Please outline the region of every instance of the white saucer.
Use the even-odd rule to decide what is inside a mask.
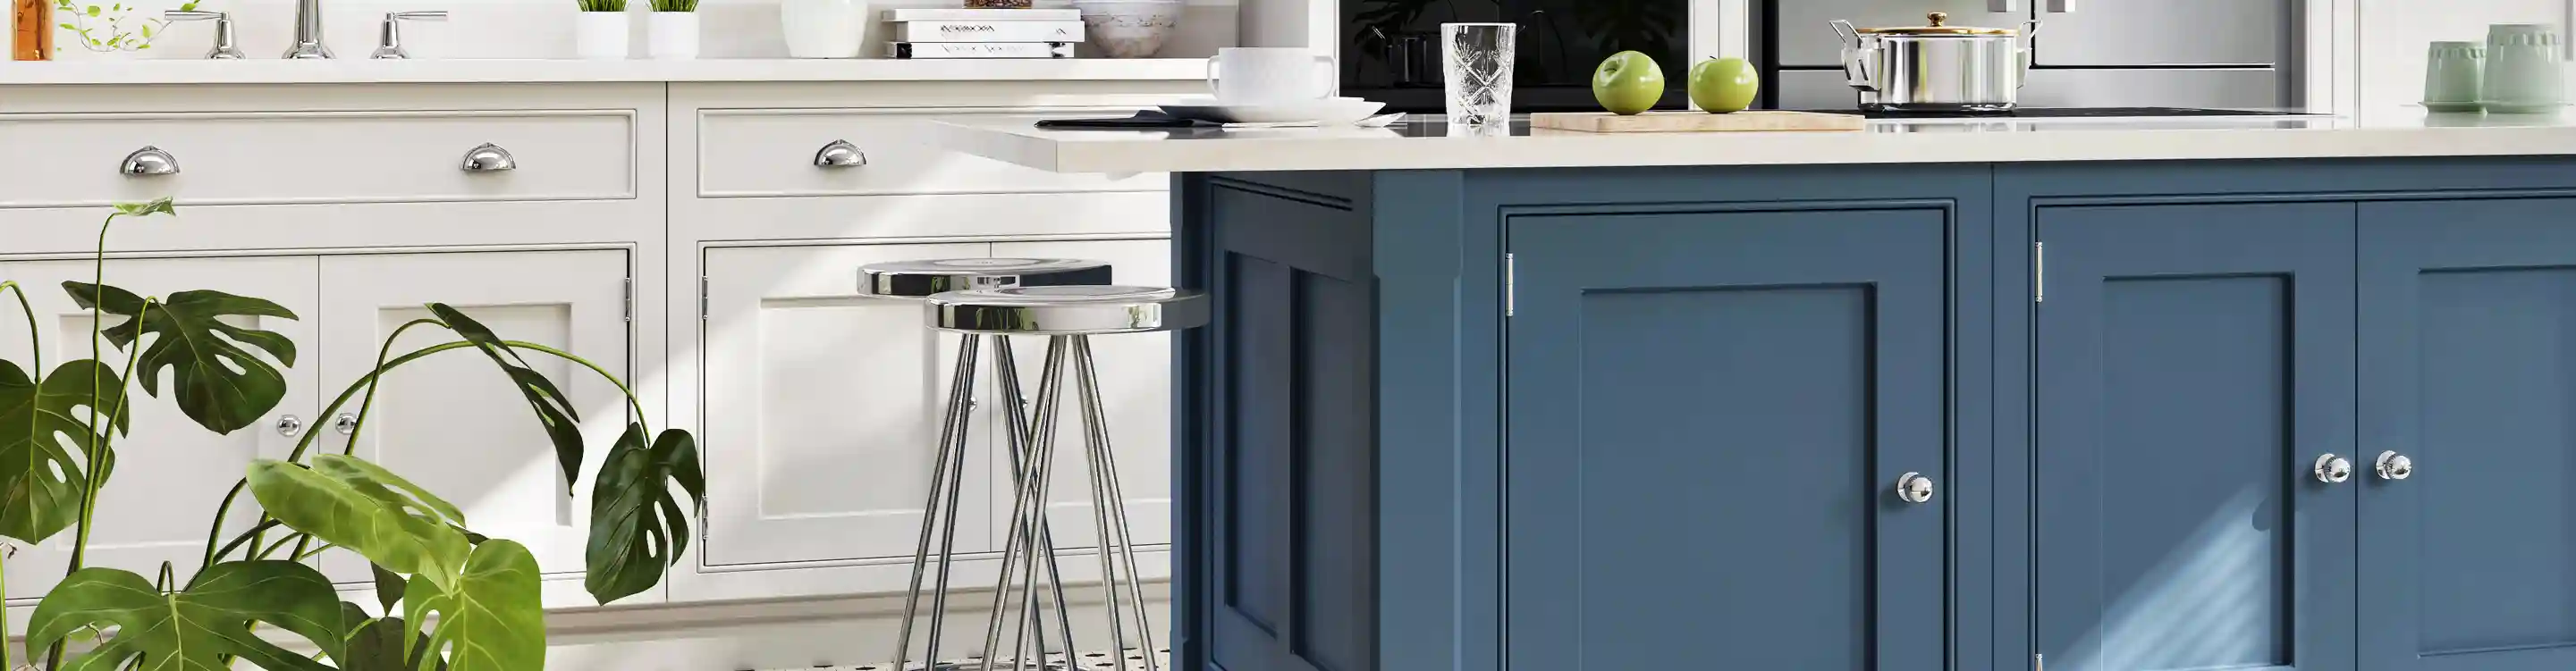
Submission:
[[[2442,102],[2427,101],[2419,103],[2419,105],[2433,112],[2451,113],[2458,112],[2478,112],[2484,110],[2484,102]]]
[[[1202,97],[1160,106],[1161,110],[1176,117],[1222,123],[1286,123],[1313,122],[1328,125],[1342,125],[1351,124],[1374,115],[1384,107],[1384,103],[1346,97],[1263,104],[1226,104],[1211,98]]]

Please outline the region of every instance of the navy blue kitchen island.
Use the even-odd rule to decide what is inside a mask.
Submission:
[[[1189,671],[2206,669],[2508,671],[2576,669],[2576,254],[2576,133],[2549,125],[2409,136],[2427,148],[2352,129],[2352,153],[2260,149],[2274,131],[2180,131],[2148,142],[2237,144],[2154,161],[2080,160],[1897,160],[1852,164],[1531,166],[1182,172],[1173,177],[1176,279],[1215,296],[1215,323],[1178,340],[1176,664]],[[1433,142],[1389,148],[1510,154],[1512,140]],[[1001,145],[960,142],[962,150],[1019,161]],[[1902,149],[1951,141],[1886,137]],[[1747,155],[1782,148],[1747,139]]]

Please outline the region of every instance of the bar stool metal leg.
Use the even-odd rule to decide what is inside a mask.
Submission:
[[[1035,531],[1043,517],[1043,506],[1052,472],[1053,448],[1068,352],[1061,339],[1050,339],[1031,422],[1028,477],[1017,484],[1012,516],[1005,542],[1001,574],[994,596],[984,649],[982,670],[992,671],[999,651],[1004,623],[1009,621],[1009,596],[1022,563],[1027,563],[1032,592],[1024,597],[1023,603],[1034,607],[1035,563],[1021,559],[1023,550],[1035,553]]]
[[[935,665],[943,632],[950,571],[955,545],[956,515],[961,495],[968,422],[971,417],[975,367],[980,339],[972,335],[962,336],[958,360],[950,380],[950,393],[944,412],[939,446],[933,461],[931,484],[924,509],[924,519],[917,543],[902,621],[899,626],[899,641],[895,666],[897,671],[907,668],[914,624],[935,539],[940,562],[937,570],[924,667]]]
[[[1008,446],[1015,487],[1034,476],[1030,469],[1034,462],[1027,453],[1031,445],[1029,409],[1019,381],[1015,357],[1006,335],[988,335],[996,349],[995,366],[997,384],[1007,416]],[[1064,583],[1055,552],[1050,523],[1041,515],[1036,559],[1044,564],[1055,611],[1059,638],[1069,658],[1074,651],[1070,614]],[[1040,629],[1035,638],[1041,665],[1046,655],[1043,630],[1045,624],[1038,613],[1031,612],[1030,624]]]
[[[1129,610],[1133,617],[1145,671],[1158,671],[1150,619],[1147,613],[1122,486],[1118,475],[1099,380],[1089,336],[1071,336],[1085,427],[1087,455],[1092,473],[1095,516],[1099,521],[1100,550],[1114,646],[1123,654],[1127,648],[1117,607],[1119,582],[1109,560],[1113,543],[1125,578]],[[1121,653],[1118,667],[1124,671],[1126,656]],[[1114,520],[1115,537],[1111,536],[1110,520]]]

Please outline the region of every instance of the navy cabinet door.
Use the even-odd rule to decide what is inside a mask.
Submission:
[[[2043,283],[2034,318],[2036,644],[2048,671],[2156,671],[2216,668],[2337,671],[2352,668],[2353,513],[2360,474],[2341,484],[2319,482],[2310,470],[2328,452],[2368,468],[2354,453],[2353,204],[2269,203],[2263,204],[2041,206],[2036,215]]]
[[[1515,669],[1796,669],[1800,671],[1929,671],[1945,667],[1947,471],[1946,208],[1876,210],[1519,215],[1505,217],[1515,270],[1515,315],[1507,319],[1506,652]],[[1907,471],[1934,479],[1933,499],[1909,505],[1892,492]]]
[[[2576,408],[2576,229],[2566,221],[2576,199],[2369,203],[2361,211],[2359,259],[2361,339],[2361,452],[2373,458],[2386,451],[2406,456],[2419,469],[2400,481],[2383,478],[2361,461],[2361,612],[2363,671],[2561,671],[2576,667],[2576,424],[2568,420]]]

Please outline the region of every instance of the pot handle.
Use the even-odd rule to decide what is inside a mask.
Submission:
[[[1829,22],[1837,34],[1847,46],[1858,48],[1861,41],[1854,25],[1849,20],[1836,19]]]
[[[1860,90],[1872,92],[1876,91],[1874,78],[1869,71],[1869,62],[1875,59],[1877,48],[1865,47],[1854,25],[1847,20],[1836,19],[1829,22],[1845,45],[1841,53],[1847,85]]]
[[[2035,60],[2036,38],[2044,24],[2038,20],[2030,20],[2023,23],[2022,39],[2026,40],[2017,52],[2019,75],[2016,88],[2026,87],[2029,74]]]

